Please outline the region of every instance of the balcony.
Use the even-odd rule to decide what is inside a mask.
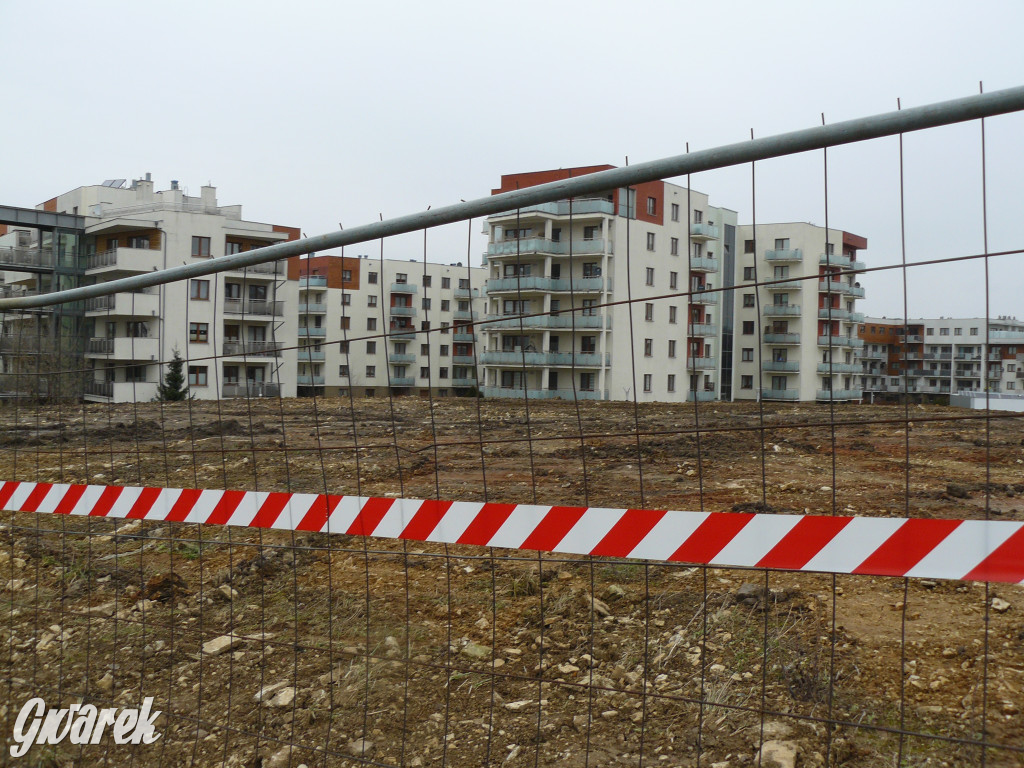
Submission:
[[[502,398],[523,399],[524,395],[528,399],[597,400],[607,399],[607,393],[598,390],[548,389],[541,390],[533,389],[525,390],[521,388],[489,387],[483,387],[483,393],[486,398]]]
[[[400,377],[393,377],[390,378],[390,386],[395,387],[411,387],[415,386],[415,378],[406,376]]]
[[[461,388],[475,387],[477,384],[477,380],[473,378],[463,378],[453,377],[451,380],[451,386]]]
[[[283,343],[270,341],[252,341],[228,340],[223,342],[222,349],[222,355],[226,357],[279,357]],[[321,350],[319,359],[323,360],[323,354]],[[300,360],[311,359],[302,356]],[[300,354],[305,354],[304,350],[300,350]]]
[[[91,254],[86,259],[86,273],[90,274],[103,270],[109,272],[146,273],[161,269],[163,265],[163,254],[160,249],[138,248],[130,248],[124,247]]]
[[[226,314],[238,314],[256,316],[283,316],[284,302],[257,299],[225,298],[222,311]]]
[[[453,294],[456,299],[464,299],[477,298],[479,295],[479,290],[459,287],[454,290]]]
[[[849,363],[843,362],[834,362],[832,363],[817,363],[817,373],[828,374],[832,373],[837,374],[846,373],[863,374],[863,366],[858,362],[853,362]]]
[[[692,304],[707,305],[715,305],[719,303],[719,293],[713,292],[708,292],[695,289],[694,292],[689,295],[689,299]]]
[[[157,338],[141,337],[110,337],[106,338],[92,338],[88,340],[86,347],[86,355],[105,355],[117,360],[156,360],[158,353],[158,342]]]
[[[273,261],[271,262],[252,265],[244,267],[237,267],[225,270],[225,274],[243,274],[247,277],[260,277],[273,278],[285,275],[285,263],[282,261]]]
[[[456,320],[463,320],[472,321],[478,319],[478,313],[468,310],[460,310],[456,309],[453,313],[453,318]]]
[[[298,374],[296,380],[298,386],[322,386],[325,382],[325,377],[321,375],[314,375]]]
[[[865,262],[857,261],[844,254],[819,254],[819,265],[837,266],[845,270],[862,270],[866,268]]]
[[[864,344],[863,340],[855,337],[841,336],[832,335],[834,336],[818,336],[818,346],[826,347],[830,346],[835,347],[863,348]]]
[[[832,307],[830,315],[828,308],[818,308],[818,317],[821,319],[826,319],[845,321],[856,323],[862,323],[864,320],[864,314],[836,307]]]
[[[457,331],[453,333],[453,338],[454,342],[470,342],[470,343],[475,341],[475,335],[470,332],[459,332]]]
[[[390,285],[390,293],[409,294],[416,294],[418,291],[417,285],[406,282],[395,282]]]
[[[487,255],[491,257],[511,256],[533,254],[567,255],[570,251],[568,241],[555,241],[542,238],[525,238],[517,240],[508,240],[488,244]],[[602,239],[572,240],[572,254],[579,255],[613,253],[610,241]]]
[[[310,346],[299,348],[297,358],[299,362],[323,362],[325,359],[325,351],[322,349],[317,349]]]
[[[137,293],[129,292],[119,293],[87,299],[85,303],[85,311],[87,315],[95,313],[113,317],[154,316],[159,315],[159,296],[154,289]]]
[[[799,390],[795,389],[765,389],[761,391],[761,398],[764,400],[798,400],[799,396]]]
[[[690,357],[687,361],[686,366],[688,370],[698,369],[702,370],[715,369],[717,365],[717,358],[712,356],[698,356],[696,357]]]
[[[688,328],[688,335],[691,336],[703,337],[710,336],[716,336],[718,330],[717,325],[704,323],[691,323]]]
[[[572,367],[570,366],[595,368],[610,364],[610,356],[597,353],[544,352],[501,351],[491,350],[481,353],[481,363],[485,365],[514,367],[519,366]]]
[[[327,305],[324,303],[309,303],[299,301],[299,314],[325,314],[327,310]]]
[[[816,395],[816,399],[820,401],[839,400],[860,400],[863,396],[863,389],[841,389],[839,390],[817,390]]]
[[[781,361],[769,360],[762,363],[762,370],[770,372],[799,372],[799,361],[795,360],[791,361],[787,360]]]
[[[495,219],[513,216],[521,217],[537,213],[558,216],[568,216],[570,212],[570,201],[564,200],[539,204],[522,208],[517,210],[492,215],[489,219]],[[595,214],[601,214],[614,215],[614,204],[606,199],[596,198],[572,200],[571,212],[574,217]]]
[[[476,361],[473,355],[453,355],[451,359],[453,365],[461,365],[472,366],[476,365]]]
[[[415,317],[417,314],[417,308],[410,306],[390,306],[389,311],[390,315],[394,317]]]
[[[311,327],[307,326],[305,327],[299,327],[297,332],[298,338],[322,337],[326,337],[326,327]]]
[[[791,281],[776,282],[770,283],[763,286],[765,290],[773,292],[776,291],[796,291],[802,289],[803,285],[803,281],[799,280],[789,280]]]
[[[793,345],[800,345],[800,333],[780,333],[770,332],[763,334],[762,342],[766,344]]]
[[[798,263],[802,261],[802,251],[799,249],[778,249],[774,250],[767,250],[765,253],[765,259],[772,262],[793,263]]]
[[[689,260],[690,270],[698,272],[718,272],[720,263],[718,259],[699,256],[691,256]]]
[[[705,240],[718,239],[720,236],[718,226],[702,222],[700,223],[692,223],[690,226],[689,235],[692,240]]]
[[[0,269],[16,271],[23,269],[31,271],[40,271],[53,269],[55,265],[53,250],[49,248],[13,247],[0,247]]]
[[[703,402],[718,400],[718,393],[713,390],[704,390],[692,391],[692,390],[687,393],[687,401],[692,402],[696,399],[697,402]]]
[[[801,312],[801,305],[779,304],[765,304],[763,307],[763,314],[767,316],[800,316]]]
[[[602,277],[587,277],[568,279],[556,279],[537,276],[525,276],[518,277],[494,278],[487,280],[485,289],[487,294],[513,292],[559,292],[590,293],[601,292],[604,286]]]
[[[851,287],[841,281],[831,280],[818,280],[819,292],[844,293],[846,288]]]
[[[280,388],[277,383],[248,381],[244,382],[230,381],[223,384],[222,391],[222,396],[226,398],[233,397],[276,397],[280,396]]]
[[[299,277],[299,289],[302,290],[310,288],[327,288],[327,277],[320,275]]]
[[[1002,377],[1004,371],[1003,367],[990,367],[987,374],[987,378],[998,378]]]
[[[389,331],[388,338],[393,341],[410,341],[416,339],[416,331],[413,329],[396,329],[394,328]]]
[[[389,353],[388,358],[388,363],[403,364],[411,364],[415,363],[417,356],[411,353]]]
[[[562,329],[577,328],[577,329],[611,327],[611,317],[605,318],[598,315],[585,315],[563,311],[556,315],[540,315],[527,317],[495,315],[487,315],[485,319],[488,323],[484,326],[486,330],[501,329],[536,328]]]

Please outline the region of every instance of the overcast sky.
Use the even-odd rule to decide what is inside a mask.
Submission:
[[[222,204],[242,204],[245,218],[297,226],[313,234],[489,194],[504,173],[588,164],[638,162],[738,141],[818,125],[893,110],[898,97],[914,106],[992,90],[1024,85],[1024,4],[1017,0],[970,4],[948,2],[604,2],[306,2],[179,0],[173,3],[0,0],[0,45],[5,95],[0,124],[0,203],[30,206],[78,186],[151,172],[159,190],[177,178],[192,194],[211,181]],[[976,123],[905,136],[906,250],[909,261],[983,251],[980,127]],[[868,265],[900,263],[901,251],[897,139],[834,149],[829,154],[829,223],[868,238]],[[987,120],[989,251],[1024,247],[1024,115]],[[757,220],[824,222],[821,152],[757,164]],[[910,271],[910,316],[984,314],[985,283],[980,263]],[[696,175],[691,183],[749,223],[752,215],[750,167]],[[991,315],[1024,314],[1024,256],[991,259]],[[902,315],[902,282],[897,271],[864,276],[869,314]],[[428,259],[449,262],[467,257],[465,224],[430,235]],[[422,258],[421,236],[389,243],[387,256]],[[476,222],[471,252],[476,265],[485,246]],[[376,245],[349,250],[377,254]]]

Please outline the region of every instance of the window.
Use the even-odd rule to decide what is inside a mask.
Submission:
[[[674,256],[679,256],[679,238],[673,236],[670,240],[670,254]]]
[[[501,372],[501,388],[517,388],[521,389],[523,386],[523,371],[510,371],[506,370]]]
[[[561,228],[552,228],[551,233],[551,238],[552,242],[561,242]]]
[[[743,294],[743,307],[755,307],[755,296],[753,293]]]
[[[645,321],[649,322],[653,322],[654,318],[654,303],[645,303]]]
[[[470,302],[467,300],[461,300],[457,302],[457,311],[464,312],[470,312]]]
[[[440,367],[439,372],[438,379],[447,379],[449,371],[448,367]]]
[[[959,328],[954,328],[954,336],[962,336],[962,330],[964,329],[957,327]]]
[[[741,378],[741,389],[753,389],[753,375],[742,375]]]
[[[750,239],[744,241],[744,254],[751,254],[755,253],[755,249],[754,240]]]
[[[442,277],[442,286],[441,284],[442,289],[450,289],[450,283],[451,281],[449,277]]]
[[[349,341],[340,341],[339,344],[339,353],[348,355],[349,351]]]
[[[754,348],[742,348],[741,353],[741,360],[744,362],[753,362],[754,358]]]
[[[367,279],[368,284],[377,284],[378,280],[378,272],[368,272]]]
[[[926,336],[930,336],[934,335],[934,328],[928,327],[930,328],[926,328]]]
[[[597,240],[600,233],[600,227],[596,226],[584,226],[583,230],[584,232],[584,240]]]
[[[190,386],[207,386],[207,366],[188,366],[188,377]]]
[[[209,323],[200,323],[192,322],[189,327],[189,341],[193,343],[208,343]]]
[[[441,311],[444,312],[450,311],[450,300],[444,299],[441,302]]]
[[[464,290],[468,290],[470,287],[470,282],[468,278],[460,278],[458,281],[458,288]]]
[[[643,392],[652,392],[652,374],[644,374],[643,379]]]
[[[127,328],[127,336],[135,338],[144,338],[148,337],[148,323],[137,321],[131,321],[126,324]],[[109,333],[108,333],[108,337],[114,335]]]
[[[971,336],[978,336],[979,334],[979,328],[975,327],[971,327],[969,332]]]
[[[667,379],[667,392],[675,392],[675,380],[676,378],[674,374],[668,374]]]
[[[342,293],[341,298],[341,302],[342,306],[351,306],[351,301],[352,295],[348,293]]]
[[[654,268],[648,267],[645,271],[645,284],[648,286],[654,286]]]
[[[644,341],[644,357],[653,357],[653,339],[647,337]]]
[[[670,289],[674,290],[678,288],[678,272],[670,272],[670,279],[669,281],[670,285]]]
[[[364,390],[364,392],[365,397],[372,398],[375,396],[375,389],[369,388],[368,388]]]
[[[597,300],[591,299],[584,299],[582,302],[582,315],[587,316],[592,316],[596,314],[596,308]]]
[[[443,335],[447,335],[449,331],[449,323],[442,321],[441,324],[440,333]]]
[[[129,248],[149,249],[150,245],[149,236],[130,236],[127,241]]]
[[[366,354],[376,354],[376,341],[368,341],[366,344]]]
[[[949,328],[940,328],[939,331],[939,335],[942,336],[948,336],[949,334]]]
[[[742,326],[742,335],[754,335],[754,327],[755,323],[751,320],[752,321],[743,321]]]
[[[423,297],[421,301],[421,308],[428,311],[431,307],[431,299],[427,297]]]
[[[550,301],[550,309],[552,316],[558,316],[560,309],[560,301],[562,300],[552,298]]]
[[[365,369],[365,374],[367,378],[374,378],[376,375],[376,370],[374,365],[367,365]]]
[[[420,369],[419,378],[425,379],[429,379],[429,367],[423,366]]]
[[[339,377],[349,377],[349,366],[346,364],[340,364],[339,367]]]
[[[420,331],[429,331],[430,327],[430,325],[429,321],[421,321]]]
[[[669,323],[674,325],[677,321],[677,307],[674,305],[669,305]]]
[[[445,344],[446,345],[440,345],[439,352],[439,356],[443,357],[447,357],[449,354],[449,345]]]
[[[350,330],[350,324],[351,318],[346,316],[340,317],[340,330]]]
[[[671,221],[679,221],[680,208],[678,204],[673,203],[671,206]]]
[[[789,238],[775,238],[775,250],[789,250],[790,241]]]
[[[408,279],[407,273],[396,273],[395,282],[399,284],[403,284],[407,283]]]
[[[827,255],[834,255],[834,244],[830,242],[827,242],[826,245],[826,251],[825,251]]]
[[[600,276],[601,274],[601,270],[599,264],[595,262],[587,262],[583,264],[583,277],[586,278]]]
[[[596,353],[596,336],[581,336],[581,352],[586,353]]]
[[[693,214],[693,222],[699,224],[703,222],[703,211],[694,209]]]
[[[580,391],[595,391],[596,375],[592,373],[581,373],[580,378]]]
[[[668,357],[673,358],[676,356],[676,340],[668,340]]]
[[[343,283],[349,283],[352,279],[352,270],[344,269],[342,272],[343,279]]]
[[[749,267],[744,267],[743,272],[743,279],[748,281],[752,281],[756,279],[755,271],[755,267],[751,266]]]
[[[377,328],[377,318],[367,318],[367,331],[375,331]]]
[[[429,344],[421,344],[420,354],[426,356],[430,355],[429,354]]]
[[[377,307],[377,296],[370,293],[367,297],[367,306],[372,307]]]
[[[652,197],[647,197],[647,214],[654,217],[657,213],[657,203],[656,198]]]
[[[210,245],[211,241],[209,237],[192,236],[191,241],[191,256],[199,258],[210,258]]]
[[[422,287],[431,287],[432,276],[425,274],[422,277]]]
[[[647,250],[651,251],[655,250],[655,233],[649,231],[646,236],[646,244]]]
[[[210,280],[198,280],[194,279],[190,281],[190,298],[193,300],[209,300]]]
[[[789,268],[787,264],[782,266],[775,266],[773,270],[773,277],[776,279],[783,279],[789,277]]]

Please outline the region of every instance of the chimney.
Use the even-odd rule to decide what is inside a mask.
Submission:
[[[179,188],[179,180],[173,179],[175,180],[171,180],[171,190],[176,192]]]
[[[201,187],[201,201],[203,206],[208,207],[217,207],[216,191],[216,187],[209,185],[205,185]]]
[[[145,177],[145,181],[150,182],[152,181],[151,172],[146,172]]]

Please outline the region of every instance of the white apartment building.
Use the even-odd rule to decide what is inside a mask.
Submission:
[[[731,320],[731,293],[705,291],[722,286],[723,262],[730,266],[735,244],[736,212],[710,205],[706,194],[658,181],[587,198],[547,203],[489,217],[484,227],[488,242],[485,258],[487,313],[482,327],[484,394],[488,397],[517,397],[612,400],[673,401],[717,399],[721,396],[723,319]],[[504,175],[497,193],[612,168],[608,165]]]
[[[475,395],[479,389],[477,333],[471,324],[479,319],[484,306],[483,291],[486,270],[455,264],[319,255],[307,259],[292,259],[288,271],[298,279],[297,324],[298,355],[297,392],[301,396],[381,397],[391,395],[445,396]]]
[[[203,399],[239,396],[296,395],[296,353],[284,341],[295,338],[296,316],[284,309],[297,305],[298,283],[286,277],[283,263],[261,265],[133,292],[123,292],[87,300],[84,305],[85,365],[91,371],[85,383],[85,400],[124,402],[151,400],[175,351],[184,358],[191,395]],[[84,216],[84,238],[79,250],[80,280],[85,286],[258,248],[299,237],[298,229],[242,220],[241,206],[219,206],[213,186],[203,186],[198,197],[188,196],[174,180],[168,190],[156,191],[149,175],[126,186],[123,179],[75,189],[42,204],[41,209]]]
[[[989,392],[1011,395],[1024,394],[1024,322],[1012,317],[1000,317],[989,321],[986,341],[986,318],[917,318],[904,320],[884,318],[866,318],[859,330],[865,343],[862,374],[865,397],[875,401],[905,393],[924,396],[941,396],[965,392]]]
[[[733,339],[733,399],[813,401],[860,400],[862,367],[859,354],[865,342],[858,337],[858,325],[865,318],[855,310],[857,300],[865,297],[857,275],[834,274],[843,270],[864,268],[857,251],[867,247],[867,239],[836,229],[827,229],[807,223],[777,223],[739,226],[737,236],[741,249],[736,265],[735,335]]]

